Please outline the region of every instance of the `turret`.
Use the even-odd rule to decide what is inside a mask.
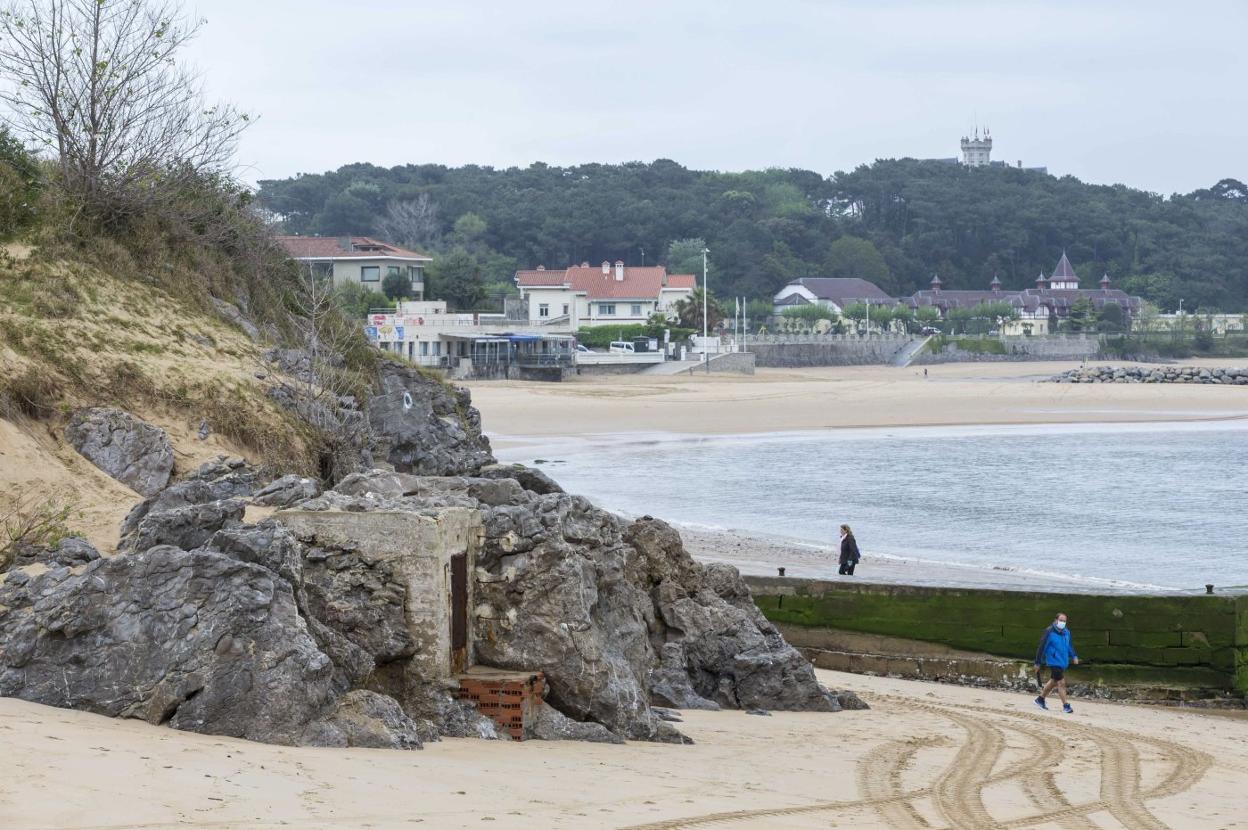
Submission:
[[[930,290],[934,293],[939,293],[941,289],[942,283],[938,275],[934,275],[930,283]]]
[[[1048,281],[1043,271],[1042,270],[1036,280],[1035,284],[1037,289],[1044,289],[1048,288]]]
[[[994,274],[994,276],[990,284],[990,288],[993,293],[997,294],[1001,293],[1002,284],[998,276]]]
[[[1104,273],[1099,283],[1101,290],[1107,292],[1111,286],[1111,282],[1109,277],[1107,273]]]

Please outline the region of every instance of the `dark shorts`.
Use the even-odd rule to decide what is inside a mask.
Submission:
[[[1050,678],[1053,681],[1060,681],[1064,679],[1064,668],[1049,666]]]

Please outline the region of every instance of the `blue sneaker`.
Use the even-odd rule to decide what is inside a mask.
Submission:
[[[1035,705],[1041,709],[1047,710],[1047,705],[1045,699],[1042,697],[1038,697],[1034,699]]]
[[[1063,712],[1066,714],[1073,714],[1073,709],[1070,704],[1063,704]]]

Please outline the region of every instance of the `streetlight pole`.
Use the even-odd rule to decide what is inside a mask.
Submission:
[[[705,364],[707,373],[709,373],[708,330],[708,285],[707,256],[710,250],[704,247],[702,253],[703,259],[703,360]]]

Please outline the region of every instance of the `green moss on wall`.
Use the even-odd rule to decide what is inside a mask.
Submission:
[[[759,608],[774,622],[900,637],[1020,659],[1032,659],[1042,630],[1058,612],[1066,612],[1080,659],[1106,671],[1117,665],[1119,674],[1148,675],[1148,671],[1177,677],[1198,676],[1218,687],[1248,692],[1248,596],[1205,595],[1151,596],[1060,594],[839,583],[771,577],[750,577],[749,581]]]

